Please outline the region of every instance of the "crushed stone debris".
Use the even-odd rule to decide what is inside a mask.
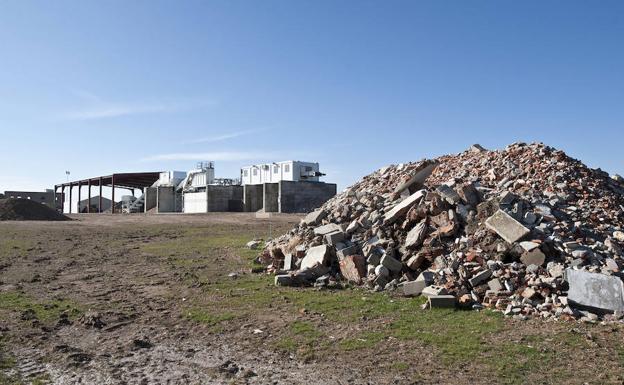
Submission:
[[[435,159],[388,166],[367,176],[327,202],[286,234],[267,242],[258,260],[267,266],[267,271],[276,274],[276,284],[323,287],[358,284],[376,291],[397,291],[409,296],[428,295],[428,307],[458,306],[475,309],[489,308],[521,320],[533,317],[567,319],[619,321],[624,316],[622,284],[624,233],[624,179],[590,168],[561,151],[540,143],[514,143],[501,150],[487,150],[476,144],[464,152]],[[566,274],[567,271],[582,271],[588,274]],[[570,287],[574,288],[573,297],[568,300]],[[592,292],[591,286],[602,292]]]

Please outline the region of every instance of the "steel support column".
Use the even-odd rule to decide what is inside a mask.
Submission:
[[[98,211],[100,213],[102,213],[102,179],[100,176],[99,181],[99,194]]]
[[[114,174],[111,178],[112,193],[111,212],[113,215],[115,212],[115,181]]]
[[[88,182],[88,198],[87,213],[90,213],[91,211],[91,204],[90,206],[91,200],[91,179],[89,179]]]
[[[69,214],[73,213],[72,212],[72,198],[73,186],[70,182],[69,187]]]
[[[78,214],[81,213],[80,207],[81,197],[81,182],[78,182],[78,195],[77,212]]]

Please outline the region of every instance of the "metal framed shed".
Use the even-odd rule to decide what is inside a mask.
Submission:
[[[69,186],[69,213],[71,213],[72,192],[74,187],[78,187],[78,203],[81,199],[81,191],[84,186],[88,186],[88,199],[91,200],[91,192],[93,186],[99,186],[99,202],[97,212],[102,212],[102,188],[105,186],[112,188],[112,202],[111,212],[115,214],[115,188],[129,189],[133,195],[136,189],[143,189],[151,186],[160,178],[160,171],[155,172],[119,173],[73,181],[55,185],[54,192],[61,188],[61,193],[65,194],[65,188]],[[64,199],[60,208],[64,213]],[[91,211],[88,204],[87,212]]]

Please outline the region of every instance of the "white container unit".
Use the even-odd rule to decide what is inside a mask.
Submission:
[[[278,162],[253,165],[241,168],[241,180],[243,185],[249,184],[250,185],[268,183],[276,183],[280,181],[311,181],[318,182],[321,175],[319,168],[319,163],[296,161],[284,161]]]

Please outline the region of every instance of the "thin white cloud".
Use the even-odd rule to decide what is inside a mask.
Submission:
[[[65,113],[61,115],[61,119],[66,120],[91,120],[113,118],[133,115],[157,113],[173,113],[208,106],[216,103],[208,100],[194,100],[167,102],[145,103],[112,103],[100,102],[95,95],[91,95],[91,101],[90,106]]]
[[[206,143],[211,143],[223,141],[236,138],[247,135],[259,132],[265,129],[255,129],[253,130],[246,130],[228,133],[213,136],[209,137],[205,137],[184,142],[185,144]]]
[[[69,90],[70,92],[81,99],[91,102],[100,102],[101,100],[98,96],[88,91],[83,89],[70,87]]]
[[[224,151],[220,152],[192,153],[171,153],[155,155],[140,159],[144,162],[165,161],[203,161],[207,160],[212,161],[237,161],[260,160],[266,161],[277,158],[280,154],[269,152],[254,152],[232,151]]]

